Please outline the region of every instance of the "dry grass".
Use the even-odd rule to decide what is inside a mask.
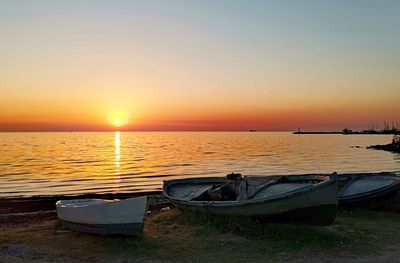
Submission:
[[[324,260],[330,262],[363,259],[363,261],[383,256],[388,260],[398,260],[400,236],[400,215],[394,214],[370,212],[340,213],[334,225],[327,227],[320,227],[278,224],[264,224],[256,221],[246,220],[227,219],[188,213],[183,213],[174,209],[154,215],[146,220],[145,233],[143,237],[107,237],[83,234],[59,230],[56,220],[40,221],[29,226],[11,227],[0,229],[0,262],[27,262],[31,261],[44,262],[241,262],[245,261],[260,262],[290,261],[299,262]]]

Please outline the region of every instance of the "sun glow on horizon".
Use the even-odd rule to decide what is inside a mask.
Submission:
[[[0,132],[78,131],[247,131],[251,129],[270,131],[295,131],[300,126],[302,130],[339,131],[346,127],[355,130],[369,129],[385,122],[400,123],[400,15],[400,1],[388,1],[382,4],[367,0],[362,6],[356,1],[327,1],[318,5],[313,1],[278,1],[220,1],[217,5],[212,1],[105,1],[88,0],[79,5],[71,1],[41,1],[41,4],[22,4],[17,1],[3,1],[0,10]]]

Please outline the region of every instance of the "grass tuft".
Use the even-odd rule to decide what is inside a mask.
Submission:
[[[199,226],[197,232],[207,233],[216,232],[220,234],[227,233],[232,233],[252,241],[274,242],[278,242],[280,246],[290,247],[292,249],[300,249],[308,245],[322,247],[326,247],[340,245],[345,245],[351,242],[352,238],[344,235],[331,226],[320,226],[298,225],[288,224],[266,223],[260,220],[247,218],[233,217],[228,217],[216,216],[211,214],[185,211],[179,214],[177,213],[174,214],[175,218],[170,220],[177,222],[185,222],[193,226]]]

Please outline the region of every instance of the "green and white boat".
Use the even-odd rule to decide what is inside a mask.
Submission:
[[[179,208],[205,212],[218,215],[258,218],[268,221],[281,222],[301,223],[323,225],[331,224],[336,217],[338,204],[338,189],[336,173],[329,175],[301,175],[279,176],[243,176],[239,174],[230,174],[225,177],[195,178],[164,181],[163,193],[173,204]]]

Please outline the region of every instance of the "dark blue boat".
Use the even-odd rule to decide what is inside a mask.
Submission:
[[[400,173],[366,173],[364,174],[345,174],[339,175],[339,185],[341,189],[339,193],[339,209],[344,210],[362,209],[383,210],[387,211],[400,212]]]

